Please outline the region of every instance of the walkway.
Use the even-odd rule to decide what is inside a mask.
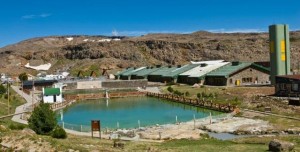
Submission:
[[[15,111],[16,116],[15,114],[12,118],[12,121],[18,122],[23,124],[27,124],[29,123],[25,120],[21,119],[22,115],[22,113],[29,111],[32,109],[32,104],[34,104],[38,102],[38,101],[36,98],[38,97],[34,96],[34,99],[36,100],[32,100],[32,96],[27,94],[20,90],[18,86],[11,86],[12,89],[22,97],[26,100],[26,103],[22,105],[17,107]]]

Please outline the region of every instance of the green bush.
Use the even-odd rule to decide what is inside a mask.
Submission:
[[[40,103],[39,106],[35,107],[29,119],[28,118],[29,128],[30,128],[36,132],[37,134],[48,135],[57,125],[55,114],[50,108],[50,105],[46,103]]]
[[[169,82],[165,85],[169,86],[177,84],[176,83],[172,81],[173,82]]]
[[[22,130],[27,127],[25,126],[27,125],[16,123],[11,123],[10,125],[9,123],[9,127],[8,125],[9,129],[14,130]]]
[[[185,96],[190,96],[190,94],[187,90],[185,93]]]
[[[167,89],[171,94],[174,90],[170,85]]]
[[[28,80],[28,77],[26,73],[24,73],[26,72],[22,73],[18,76],[19,80],[23,82],[24,81]]]
[[[181,91],[175,90],[174,93],[175,94],[179,96],[181,96],[185,94],[180,92]]]
[[[197,93],[197,97],[199,100],[202,96],[202,94],[201,93]]]
[[[0,85],[0,94],[2,94],[6,93],[6,89],[1,83]]]
[[[54,138],[63,139],[67,138],[67,135],[64,129],[59,126],[56,126],[52,132],[51,136]]]

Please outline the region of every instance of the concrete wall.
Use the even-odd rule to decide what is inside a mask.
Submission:
[[[80,82],[77,82],[77,89],[89,89],[98,88],[102,88],[102,84],[101,86],[102,82],[100,81],[84,81]]]
[[[147,85],[147,80],[118,80],[114,81],[103,81],[102,83],[102,87],[105,88],[131,88],[142,87],[146,87]]]

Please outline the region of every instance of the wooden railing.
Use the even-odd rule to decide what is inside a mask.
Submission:
[[[161,98],[176,102],[190,105],[195,106],[201,107],[218,111],[225,112],[233,112],[238,107],[228,104],[223,104],[215,103],[211,101],[207,101],[198,99],[188,98],[181,96],[170,94],[163,94],[147,92],[147,96],[155,97],[160,98]]]
[[[64,95],[64,99],[67,100],[76,100],[91,99],[95,99],[106,98],[105,93],[96,93],[92,94],[82,94]],[[123,97],[140,96],[144,96],[147,94],[144,92],[113,92],[108,94],[109,98]]]
[[[54,103],[50,105],[50,108],[55,111],[56,110],[60,109],[72,104],[72,103],[76,101],[74,100],[66,100],[66,101],[59,103]]]

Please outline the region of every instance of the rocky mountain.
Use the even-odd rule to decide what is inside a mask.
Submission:
[[[0,72],[8,73],[15,75],[24,72],[35,74],[37,72],[26,68],[22,66],[29,62],[32,66],[46,63],[50,63],[53,65],[48,73],[60,70],[70,70],[74,75],[78,70],[89,71],[93,70],[97,71],[101,68],[106,67],[113,69],[117,69],[135,66],[163,64],[164,65],[171,65],[184,64],[190,61],[222,59],[229,61],[269,61],[269,50],[268,33],[211,33],[203,31],[199,31],[191,34],[150,34],[138,37],[117,37],[95,36],[82,36],[78,35],[68,36],[52,36],[29,39],[15,44],[0,48]],[[300,31],[290,32],[291,48],[291,64],[293,69],[298,69],[300,56]]]

